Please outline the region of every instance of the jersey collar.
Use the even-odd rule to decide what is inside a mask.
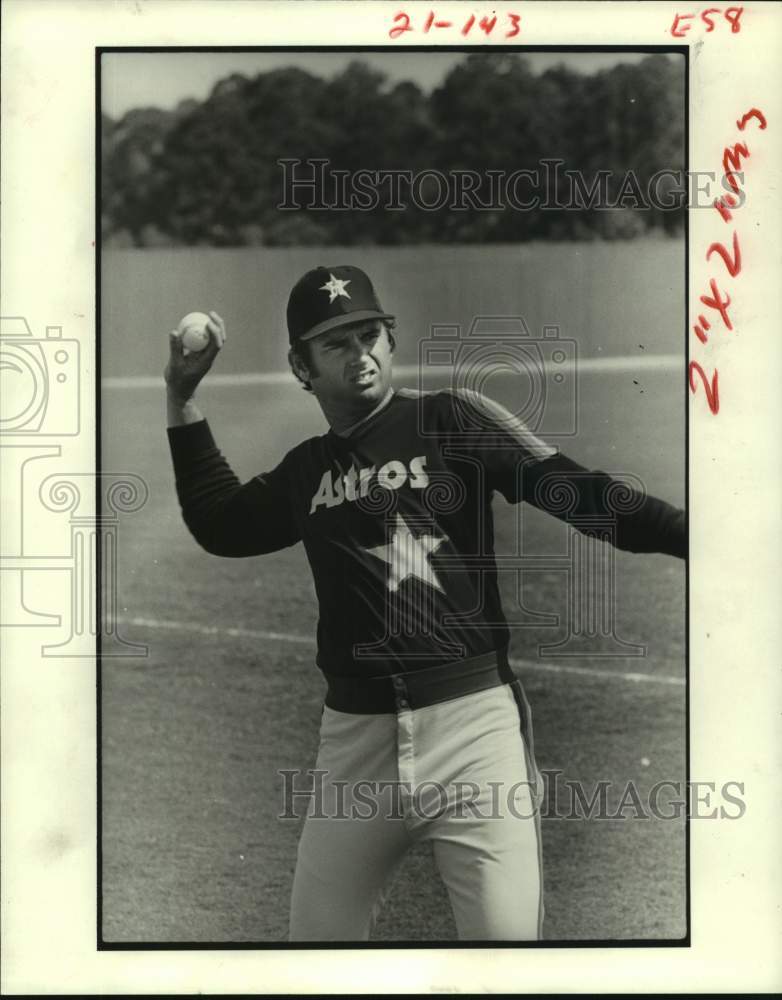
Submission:
[[[387,393],[378,405],[367,415],[345,430],[338,432],[332,429],[331,433],[340,438],[348,438],[370,421],[384,409],[390,402],[394,394],[394,389],[390,386]]]

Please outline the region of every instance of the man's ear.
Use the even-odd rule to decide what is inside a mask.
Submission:
[[[292,347],[288,353],[288,360],[291,368],[299,379],[304,382],[309,382],[311,377],[309,369],[297,351]]]

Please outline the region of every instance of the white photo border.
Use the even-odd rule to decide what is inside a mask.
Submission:
[[[720,413],[712,416],[700,388],[689,397],[690,634],[690,774],[746,776],[747,813],[736,823],[690,824],[691,943],[677,948],[322,949],[310,963],[296,950],[99,950],[95,901],[97,806],[95,660],[42,658],[36,629],[3,628],[3,990],[8,993],[130,993],[358,992],[469,991],[589,992],[774,990],[782,987],[777,945],[782,936],[782,869],[776,848],[782,808],[775,786],[782,746],[778,718],[782,681],[778,667],[780,585],[777,570],[780,467],[775,431],[779,424],[780,300],[776,290],[781,261],[777,195],[782,148],[780,4],[746,4],[739,32],[674,3],[551,3],[493,4],[491,11],[521,11],[522,36],[514,41],[532,46],[689,45],[690,163],[692,169],[720,169],[725,147],[743,137],[750,147],[740,230],[744,271],[730,289],[736,334],[703,345],[689,336],[690,357],[720,371]],[[94,474],[97,438],[95,376],[97,312],[95,270],[96,49],[114,46],[231,46],[250,40],[260,46],[388,46],[388,30],[401,7],[421,21],[433,7],[430,3],[248,2],[244,0],[6,0],[3,4],[2,284],[3,314],[24,316],[35,333],[55,326],[79,345],[79,428],[56,445],[69,471]],[[716,271],[706,252],[718,232],[711,212],[690,212],[688,305],[692,316]],[[432,36],[410,33],[398,45],[430,45]],[[760,131],[757,117],[736,129],[751,108],[760,109],[768,127]],[[435,7],[462,13],[473,5],[450,2]],[[17,501],[3,493],[6,512]],[[88,515],[94,496],[81,497]]]

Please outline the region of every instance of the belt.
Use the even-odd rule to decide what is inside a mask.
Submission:
[[[337,711],[361,714],[393,713],[406,709],[417,709],[511,682],[516,678],[507,661],[507,649],[429,668],[369,678],[337,676],[324,672],[328,687],[324,704]]]

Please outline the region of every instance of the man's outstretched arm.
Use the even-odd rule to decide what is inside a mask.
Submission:
[[[449,400],[459,428],[449,440],[458,448],[464,427],[485,429],[486,434],[476,446],[473,436],[460,444],[473,451],[489,472],[489,485],[500,492],[510,503],[527,502],[589,534],[603,526],[613,525],[612,542],[616,547],[635,552],[658,552],[682,558],[686,557],[686,517],[684,511],[632,487],[627,480],[614,478],[599,470],[590,470],[562,455],[530,431],[521,419],[498,403],[470,390],[447,390],[443,396]]]
[[[524,500],[564,520],[573,521],[574,526],[585,533],[590,533],[589,519],[593,519],[593,526],[612,521],[616,528],[612,540],[617,548],[640,553],[662,553],[681,558],[686,557],[686,516],[684,510],[634,488],[625,480],[614,478],[602,471],[586,469],[563,455],[555,455],[524,469]]]

